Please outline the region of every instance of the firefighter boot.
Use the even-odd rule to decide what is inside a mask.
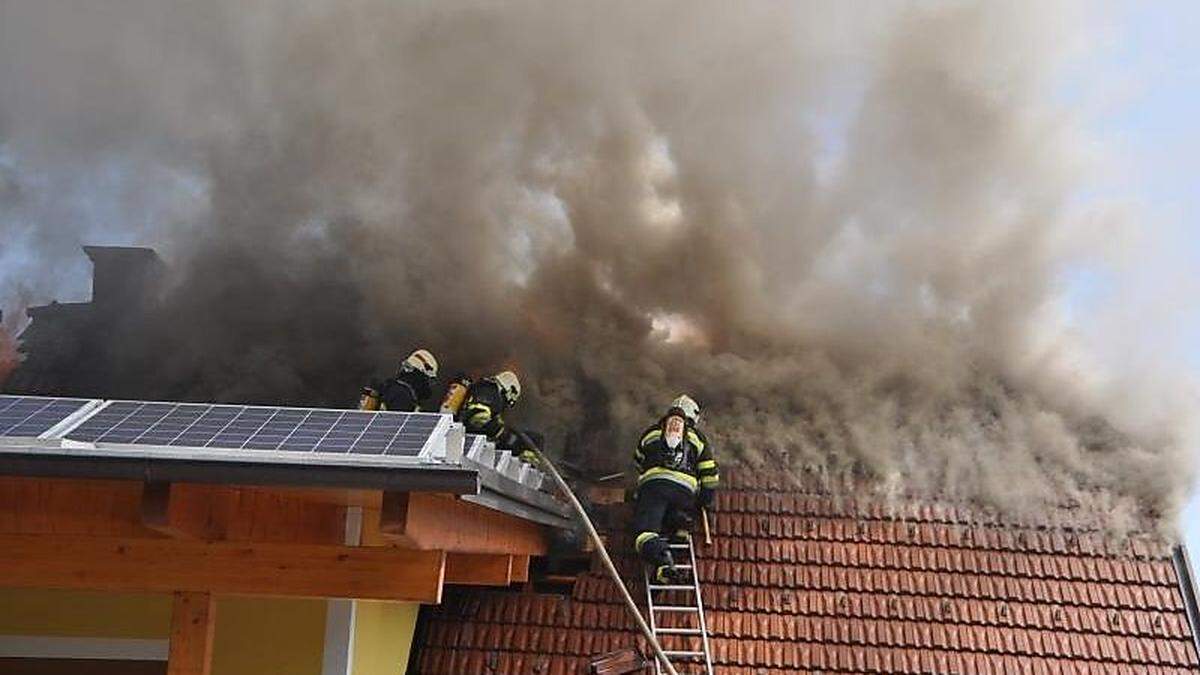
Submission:
[[[676,569],[673,558],[669,550],[661,555],[651,577],[653,583],[658,584],[666,585],[674,583],[674,576]]]

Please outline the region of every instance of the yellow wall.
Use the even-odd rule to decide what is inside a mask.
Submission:
[[[276,673],[290,675],[320,675],[324,648],[325,600],[218,597],[213,664],[213,675],[259,675]],[[0,635],[23,635],[133,639],[167,639],[169,634],[172,597],[166,594],[133,594],[0,588]],[[403,657],[407,661],[407,641]]]
[[[77,591],[0,588],[0,635],[27,635],[69,637],[88,637],[134,639],[164,639],[168,637],[172,604],[172,596],[165,594],[123,594]]]
[[[353,661],[352,675],[403,675],[406,670],[420,605],[415,603],[356,601]]]
[[[261,675],[275,673],[290,675],[321,675],[324,644],[325,600],[218,597],[212,671],[214,675]]]

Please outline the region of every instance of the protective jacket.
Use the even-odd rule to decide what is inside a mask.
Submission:
[[[379,394],[381,405],[380,410],[404,412],[414,412],[418,411],[422,402],[430,398],[432,391],[431,381],[427,375],[414,370],[407,370],[399,373],[395,376],[382,381],[372,381],[372,388]]]
[[[515,432],[510,429],[503,418],[503,413],[508,406],[498,384],[489,378],[470,384],[465,400],[458,414],[458,421],[464,424],[467,433],[485,436],[496,444],[497,448],[513,452],[526,461],[532,461],[537,456],[526,449]]]
[[[665,416],[643,433],[634,454],[640,473],[638,482],[640,486],[652,481],[669,481],[685,487],[694,495],[702,488],[709,490],[716,488],[719,482],[719,472],[711,444],[702,432],[691,424],[687,424],[681,442],[672,450],[664,440],[665,423],[670,416]]]

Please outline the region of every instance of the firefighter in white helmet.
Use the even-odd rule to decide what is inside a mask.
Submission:
[[[516,374],[506,370],[471,384],[457,418],[466,428],[467,433],[483,435],[495,443],[498,448],[512,452],[527,462],[536,462],[536,455],[522,443],[519,437],[505,422],[503,414],[519,400],[521,393],[521,385]]]
[[[679,580],[670,551],[668,536],[683,534],[692,522],[691,516],[697,508],[710,508],[719,482],[719,472],[711,444],[697,426],[701,407],[689,396],[681,395],[672,402],[667,412],[659,421],[644,432],[634,453],[639,472],[635,511],[632,522],[636,550],[645,562],[655,567],[653,578],[660,583]]]
[[[415,412],[420,410],[420,406],[431,397],[438,374],[438,362],[431,352],[425,349],[416,349],[400,365],[396,374],[390,378],[373,381],[370,386],[364,388],[360,400],[359,408],[365,410],[382,410],[404,412]]]

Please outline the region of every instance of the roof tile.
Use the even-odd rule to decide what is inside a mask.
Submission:
[[[727,489],[719,495],[715,546],[697,549],[718,672],[734,675],[779,675],[797,672],[945,673],[1182,672],[1199,665],[1176,585],[1175,571],[1162,546],[1134,537],[1123,552],[1095,532],[1009,523],[993,516],[979,517],[963,505],[833,499],[827,495],[799,493],[776,482],[768,489]],[[611,582],[595,570],[580,577],[570,597],[451,588],[442,606],[423,609],[428,619],[414,664],[418,673],[532,673],[550,675],[585,672],[588,657],[641,644]],[[638,563],[629,558],[627,537],[622,533],[612,539],[621,568],[634,575]],[[734,470],[728,486],[767,484]]]

